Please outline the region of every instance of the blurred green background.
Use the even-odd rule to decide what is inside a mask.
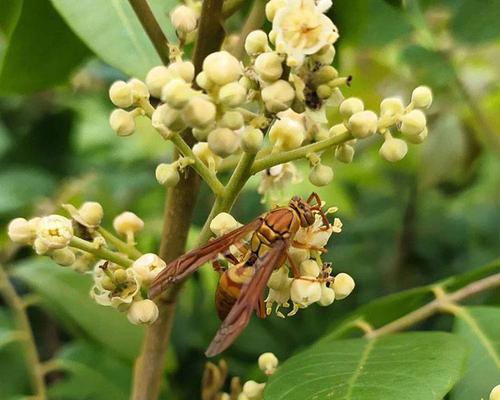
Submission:
[[[366,0],[337,0],[330,13],[340,32],[335,65],[341,73],[353,75],[353,83],[343,94],[362,97],[369,108],[377,110],[382,97],[401,95],[407,102],[412,89],[422,83],[433,88],[435,101],[429,113],[429,137],[422,146],[411,146],[407,157],[400,163],[390,164],[379,158],[377,140],[358,146],[353,164],[347,166],[334,161],[331,153],[326,158],[336,171],[332,185],[317,190],[328,205],[337,205],[345,230],[331,240],[328,256],[337,272],[347,272],[356,279],[356,291],[347,299],[328,308],[311,307],[290,319],[253,320],[238,342],[225,354],[231,374],[263,381],[255,362],[260,353],[271,350],[283,360],[321,336],[352,310],[379,296],[431,282],[474,268],[498,258],[500,246],[500,142],[499,125],[500,5],[495,0],[428,0],[403,8],[399,1]],[[124,399],[128,396],[132,363],[141,343],[142,329],[130,325],[124,316],[94,304],[88,296],[91,277],[60,268],[45,258],[34,258],[31,250],[11,245],[4,229],[11,218],[55,212],[62,202],[100,201],[105,208],[105,225],[110,226],[114,215],[130,209],[145,219],[146,227],[139,239],[144,252],[158,249],[165,191],[154,180],[155,165],[169,160],[171,148],[142,121],[133,137],[117,138],[106,122],[112,107],[106,93],[111,81],[134,74],[143,79],[145,70],[159,62],[147,45],[136,47],[145,54],[129,51],[129,37],[121,37],[109,5],[102,1],[94,12],[84,11],[93,1],[0,0],[0,262],[8,267],[19,293],[36,296],[29,313],[42,359],[57,359],[60,370],[49,374],[51,399]],[[164,398],[197,399],[205,359],[202,354],[219,325],[212,300],[218,276],[208,266],[186,284],[179,301],[163,394]],[[10,399],[30,391],[18,345],[8,340],[12,318],[0,301],[0,399]],[[256,191],[260,177],[253,178],[232,212],[243,223],[266,210]],[[209,210],[210,192],[203,186],[190,237],[192,246]],[[308,182],[306,164],[300,166],[304,179],[287,194],[308,195],[314,188]],[[170,38],[166,12],[174,2],[152,1]],[[237,30],[248,10],[244,8],[227,22],[228,31]],[[436,318],[426,323],[426,327],[449,325],[447,318]],[[500,305],[499,294],[487,297],[486,302]],[[129,28],[141,32],[137,22]],[[139,35],[140,45],[148,39]]]

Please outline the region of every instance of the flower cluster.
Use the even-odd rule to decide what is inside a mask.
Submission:
[[[299,228],[288,251],[290,258],[288,262],[272,273],[267,285],[269,289],[268,295],[265,301],[267,315],[271,314],[274,307],[277,316],[286,317],[280,308],[291,308],[286,315],[290,316],[294,315],[302,308],[306,308],[314,303],[324,306],[331,305],[335,299],[340,300],[346,298],[352,291],[355,285],[354,280],[347,273],[340,273],[334,276],[332,274],[333,270],[330,263],[321,262],[321,254],[326,251],[325,247],[332,234],[341,232],[342,224],[339,218],[335,218],[333,224],[325,221],[321,215],[317,214],[314,224],[306,228]],[[210,225],[212,232],[218,236],[225,234],[241,226],[230,214],[222,213],[214,218]],[[240,249],[232,245],[231,252],[238,260],[242,255]],[[338,210],[332,207],[325,214],[332,214]],[[228,261],[228,268],[235,268],[234,264]]]
[[[155,254],[141,254],[135,248],[135,235],[144,228],[144,222],[137,215],[129,211],[123,212],[113,219],[113,228],[124,240],[103,229],[101,225],[104,213],[101,205],[96,202],[85,202],[78,208],[68,204],[62,205],[71,218],[56,214],[32,219],[16,218],[8,225],[8,235],[13,242],[32,246],[37,254],[49,256],[59,265],[68,266],[78,272],[86,272],[94,266],[92,273],[94,284],[90,292],[92,298],[99,304],[113,307],[120,311],[127,313],[130,322],[136,324],[146,324],[154,322],[158,316],[158,309],[155,303],[143,296],[150,283],[167,264]]]

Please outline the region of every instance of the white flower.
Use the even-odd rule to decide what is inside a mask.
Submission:
[[[333,286],[333,291],[334,289],[336,299],[340,300],[346,298],[353,290],[355,286],[355,282],[351,276],[345,273],[341,273],[336,275],[334,279]]]
[[[303,277],[307,279],[298,278],[293,280],[290,291],[290,297],[293,302],[301,307],[306,307],[313,303],[318,301],[321,297],[321,285],[318,281],[314,281],[308,280],[311,278]]]
[[[139,293],[140,287],[140,279],[133,268],[124,269],[114,263],[101,261],[95,265],[93,276],[94,284],[90,293],[91,297],[99,304],[116,308],[120,311],[127,310],[134,298]]]
[[[72,218],[80,224],[88,228],[95,228],[100,225],[103,217],[103,209],[100,203],[96,202],[84,202],[78,210],[72,204],[63,204],[62,207],[70,214]]]
[[[45,254],[48,250],[61,249],[67,246],[73,236],[73,229],[71,220],[59,215],[50,215],[40,219],[37,227],[36,238],[34,243],[35,251],[39,254]]]
[[[147,299],[143,300],[137,301],[132,302],[132,303],[128,310],[127,315],[128,320],[133,324],[137,325],[144,324],[148,325],[154,323],[158,317],[159,311],[157,306],[152,300]]]
[[[280,284],[277,289],[270,288],[268,295],[265,300],[266,307],[266,311],[267,315],[271,314],[275,302],[277,305],[275,311],[278,316],[284,318],[284,314],[279,311],[281,306],[288,307],[289,303],[291,286],[293,279],[286,276]]]
[[[132,268],[143,283],[148,284],[166,267],[166,263],[160,257],[152,253],[148,253],[143,255],[133,262]]]
[[[242,225],[230,214],[225,212],[222,212],[215,216],[210,223],[210,228],[213,233],[218,237],[219,237],[236,229]]]
[[[272,202],[276,202],[285,195],[284,191],[285,188],[290,184],[294,184],[300,182],[301,180],[298,170],[292,162],[281,164],[274,166],[262,172],[262,178],[257,190],[259,194],[263,195],[262,203],[268,200]],[[289,197],[287,193],[286,197]]]
[[[35,238],[36,234],[36,230],[37,224],[40,219],[38,218],[29,221],[23,218],[16,218],[9,222],[8,229],[8,235],[11,241],[21,244],[31,244]]]
[[[261,354],[258,359],[258,364],[260,369],[268,376],[272,375],[276,370],[279,362],[277,357],[272,353],[271,352],[268,352]]]
[[[276,50],[281,53],[287,53],[287,64],[292,67],[302,66],[305,56],[317,53],[323,47],[334,43],[338,37],[337,29],[331,20],[323,14],[329,2],[320,2],[321,6],[317,6],[314,0],[288,0],[285,6],[277,10],[274,16],[273,23],[273,31],[275,35]]]
[[[288,271],[289,273],[288,269],[284,264],[283,266],[276,270],[271,274],[270,278],[267,283],[267,286],[271,289],[278,291],[286,286],[289,282]]]

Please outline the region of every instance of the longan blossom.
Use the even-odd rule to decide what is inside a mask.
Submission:
[[[262,196],[262,203],[267,201],[272,202],[278,202],[282,196],[284,198],[284,189],[290,184],[295,184],[301,182],[301,178],[297,169],[293,163],[289,162],[284,164],[277,165],[262,172],[262,178],[257,190]]]
[[[331,2],[327,1],[321,1],[318,6],[314,0],[288,0],[284,6],[276,11],[273,20],[273,33],[275,37],[276,51],[287,54],[287,64],[292,67],[296,67],[302,65],[306,56],[314,54],[324,47],[333,44],[339,37],[337,29],[331,20],[323,13],[331,6]]]

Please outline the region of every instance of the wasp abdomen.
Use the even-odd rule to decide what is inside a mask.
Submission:
[[[240,294],[242,286],[250,281],[254,273],[254,267],[244,265],[242,266],[237,266],[230,268],[223,273],[219,281],[215,297],[215,302],[218,316],[222,320],[224,320],[237,300]]]

